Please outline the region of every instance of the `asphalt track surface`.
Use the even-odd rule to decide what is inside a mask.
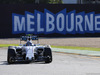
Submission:
[[[98,57],[83,56],[81,55],[74,55],[65,53],[61,53],[53,52],[53,62],[49,64],[44,64],[43,62],[39,63],[35,62],[27,64],[27,63],[22,62],[9,65],[6,60],[7,60],[7,48],[0,48],[0,75],[100,75],[100,58]]]

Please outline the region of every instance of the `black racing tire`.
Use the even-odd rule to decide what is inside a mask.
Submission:
[[[13,49],[8,49],[7,60],[8,64],[13,64],[15,61],[16,53],[15,55],[15,50]]]
[[[44,51],[45,63],[51,63],[52,61],[52,52],[50,48],[44,48]]]

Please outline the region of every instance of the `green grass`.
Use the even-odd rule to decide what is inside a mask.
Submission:
[[[60,48],[67,49],[71,49],[75,50],[73,49],[78,50],[85,50],[96,51],[100,51],[100,48],[96,48],[88,47],[80,47],[68,46],[50,46],[53,48]]]
[[[0,47],[4,47],[13,46],[18,46],[18,44],[0,44]]]
[[[53,45],[50,47],[55,48],[60,48],[67,49],[71,49],[75,50],[73,49],[78,50],[87,50],[96,51],[100,51],[100,48],[96,48],[88,47],[80,47],[68,46],[55,46]],[[18,46],[18,44],[0,44],[0,47],[4,47],[13,46]]]

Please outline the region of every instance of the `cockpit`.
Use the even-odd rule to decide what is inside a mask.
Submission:
[[[26,44],[26,46],[32,46],[33,45],[32,42],[28,41]]]
[[[28,36],[26,46],[32,46],[33,45],[31,41],[33,40],[31,39],[33,38],[29,37]]]

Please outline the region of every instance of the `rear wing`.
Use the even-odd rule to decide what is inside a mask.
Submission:
[[[27,41],[27,36],[21,36],[20,40],[23,41]]]
[[[24,41],[28,41],[26,40],[30,37],[32,41],[33,40],[38,40],[38,36],[25,36],[21,36],[21,39],[19,40]]]
[[[20,41],[20,45],[21,43],[21,41],[27,41],[29,37],[30,38],[32,39],[30,40],[35,40],[33,41],[37,40],[37,44],[39,44],[39,41],[38,36],[21,36]]]
[[[32,36],[32,40],[38,40],[38,36]]]

